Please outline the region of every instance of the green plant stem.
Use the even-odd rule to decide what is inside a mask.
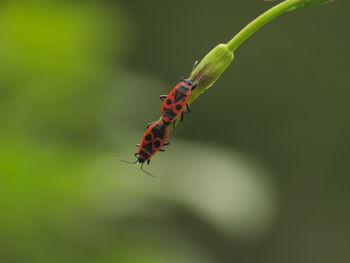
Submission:
[[[280,15],[288,11],[299,7],[305,5],[305,0],[287,0],[275,6],[264,13],[250,23],[245,27],[227,43],[227,47],[230,51],[234,52],[241,44],[255,32],[267,23],[275,18]]]
[[[191,94],[187,104],[191,104],[198,99],[200,95],[213,85],[230,64],[234,58],[234,51],[247,39],[258,30],[270,21],[282,14],[302,7],[315,6],[333,1],[331,0],[285,0],[265,12],[250,23],[245,27],[226,44],[220,44],[215,47],[204,57],[190,75],[190,78],[194,77],[197,73],[202,71],[205,68],[201,74],[206,76],[198,85],[196,89]],[[179,123],[178,119],[174,121],[174,125],[169,126],[169,131],[172,131],[175,126]]]

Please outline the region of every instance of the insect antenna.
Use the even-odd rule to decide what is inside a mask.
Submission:
[[[196,60],[192,68],[191,72],[193,72],[194,68],[195,69],[199,62],[200,61]]]
[[[133,162],[128,161],[123,159],[121,159],[117,157],[116,156],[116,160],[127,163],[131,164],[135,164],[139,161],[137,160]]]
[[[143,164],[142,162],[141,167],[140,169],[142,169],[140,170],[147,174],[153,177],[154,177],[156,176],[147,171],[143,169],[144,162]]]

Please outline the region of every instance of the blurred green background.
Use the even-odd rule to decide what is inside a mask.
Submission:
[[[160,102],[157,96],[167,93],[181,77],[189,74],[194,61],[201,58],[218,43],[226,42],[247,23],[275,3],[259,1],[232,0],[148,1],[122,0],[50,1],[2,0],[0,9],[0,263],[123,263],[150,262],[212,263],[241,262],[292,263],[349,262],[350,227],[349,188],[350,123],[349,56],[348,1],[337,1],[326,6],[304,9],[289,13],[270,23],[237,50],[235,60],[217,83],[192,106],[192,113],[171,135],[171,144],[165,153],[157,154],[147,169],[158,176],[154,179],[140,172],[138,167],[116,162],[115,156],[131,160],[147,123],[159,117]]]

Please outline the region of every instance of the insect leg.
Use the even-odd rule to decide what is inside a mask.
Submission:
[[[164,145],[165,146],[170,145],[171,144],[168,140]]]
[[[190,105],[187,103],[186,104],[187,112],[185,113],[190,113],[191,111]]]
[[[182,123],[183,119],[184,113],[183,111],[181,113],[180,120]]]
[[[153,177],[154,177],[156,176],[143,169],[144,162],[143,164],[142,162],[141,167],[140,169],[142,169],[140,170],[147,174]]]
[[[136,144],[136,147],[140,147],[140,144]]]
[[[151,160],[150,158],[147,162],[148,166],[149,165]]]
[[[133,162],[132,162],[118,158],[117,156],[116,159],[116,160],[127,163],[131,164],[135,164],[139,161],[137,160]]]
[[[164,101],[167,97],[167,95],[160,95],[160,97],[159,97],[161,101]]]

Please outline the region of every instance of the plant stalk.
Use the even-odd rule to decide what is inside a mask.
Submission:
[[[246,26],[227,43],[227,48],[233,52],[248,38],[267,23],[280,15],[288,11],[299,7],[305,5],[305,0],[287,0],[273,7],[258,17]]]

